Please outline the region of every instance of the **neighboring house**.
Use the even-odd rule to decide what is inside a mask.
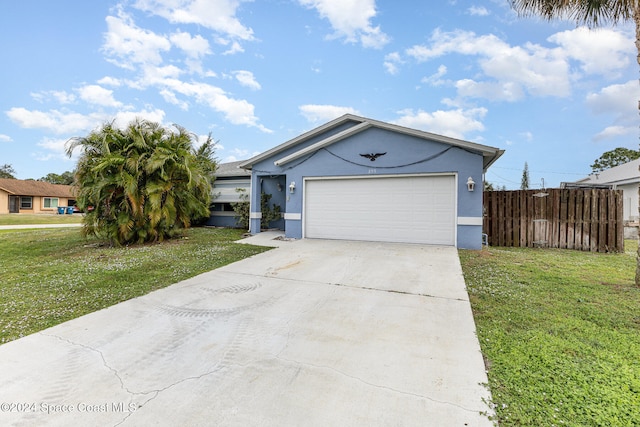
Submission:
[[[285,236],[291,238],[316,238],[416,243],[454,246],[461,248],[480,249],[482,244],[482,210],[483,176],[489,166],[505,152],[496,148],[347,114],[301,135],[240,164],[243,169],[251,170],[251,233],[259,233],[261,216],[260,193],[272,194],[271,202],[277,204],[284,214]]]
[[[614,189],[622,190],[623,194],[623,219],[626,225],[638,226],[639,220],[639,215],[638,211],[639,203],[639,197],[638,193],[640,184],[640,158],[630,162],[599,172],[590,175],[571,184],[583,186],[591,186],[608,185]],[[625,235],[633,235],[633,230],[625,230]]]
[[[0,214],[15,213],[56,213],[58,207],[74,206],[75,202],[73,186],[54,184],[40,181],[30,180],[6,179],[0,179]]]
[[[239,188],[244,189],[246,194],[250,197],[251,191],[251,173],[244,169],[239,168],[240,161],[236,162],[224,163],[218,165],[215,176],[211,209],[211,215],[206,224],[210,226],[229,227],[236,227],[238,217],[232,208],[231,203],[237,202],[241,202],[240,193],[235,190]]]

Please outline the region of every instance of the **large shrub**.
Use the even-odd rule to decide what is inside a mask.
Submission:
[[[120,245],[158,241],[174,236],[179,230],[189,227],[193,221],[209,216],[209,205],[211,197],[212,174],[215,169],[215,161],[213,157],[213,142],[211,137],[198,149],[194,148],[195,136],[177,125],[174,131],[147,120],[136,120],[122,130],[112,123],[104,125],[87,136],[69,140],[66,153],[70,156],[77,147],[82,150],[75,173],[78,206],[86,212],[82,233],[108,239],[112,243]]]

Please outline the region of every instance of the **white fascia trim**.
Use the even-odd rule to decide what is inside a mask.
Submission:
[[[261,219],[262,217],[262,212],[250,212],[250,219]]]
[[[280,166],[325,147],[362,131],[373,126],[370,122],[365,121],[348,129],[331,136],[294,153],[277,160],[273,163],[277,166]]]
[[[448,176],[457,177],[457,173],[453,172],[428,172],[424,173],[418,173],[396,174],[382,174],[352,175],[326,176],[316,176],[304,177],[302,181],[327,180],[337,180],[360,179],[392,178],[422,177]],[[457,189],[457,180],[455,183]]]
[[[300,213],[284,213],[284,219],[287,220],[301,220],[302,218],[302,214]]]
[[[457,220],[458,220],[457,224],[459,225],[476,226],[482,226],[483,224],[483,218],[481,217],[458,217]]]

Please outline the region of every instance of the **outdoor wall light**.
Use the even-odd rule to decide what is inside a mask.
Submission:
[[[472,178],[473,177],[469,177],[467,181],[467,185],[468,189],[469,192],[473,192],[475,188],[475,183]]]
[[[289,186],[290,193],[294,193],[295,191],[296,185],[294,181],[292,181]]]

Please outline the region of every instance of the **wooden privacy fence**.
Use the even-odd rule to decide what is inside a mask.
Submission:
[[[483,202],[484,206],[483,231],[487,235],[488,244],[494,246],[538,247],[572,249],[599,252],[622,252],[624,248],[622,191],[603,189],[547,189],[543,190],[494,191],[484,192]]]

